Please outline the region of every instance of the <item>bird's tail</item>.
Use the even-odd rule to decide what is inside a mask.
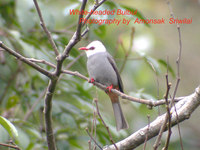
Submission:
[[[122,111],[120,103],[117,95],[109,94],[108,94],[112,102],[113,109],[116,122],[116,126],[117,130],[118,131],[122,129],[127,129],[128,127],[128,125]]]

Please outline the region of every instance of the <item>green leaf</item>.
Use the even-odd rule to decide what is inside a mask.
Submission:
[[[160,74],[161,70],[159,64],[157,60],[151,57],[146,57],[148,56],[144,57],[145,61],[150,67],[157,75]]]
[[[33,12],[31,12],[28,6],[28,1],[24,0],[19,1],[21,2],[17,1],[16,2],[16,13],[19,23],[19,24],[21,28],[24,33],[27,33],[27,31],[34,27],[35,23],[34,21],[33,23],[33,16],[34,16]],[[24,15],[25,14],[27,15]]]
[[[172,65],[166,64],[168,63],[164,60],[160,59],[157,61],[163,66],[167,68],[168,66],[168,69],[172,76],[175,77],[175,73],[172,67],[170,66]]]
[[[58,149],[62,150],[63,148],[63,150],[66,149],[64,150],[70,149],[70,145],[69,145],[68,141],[64,140],[61,140],[57,142],[57,145]]]
[[[135,16],[143,20],[147,19],[142,15],[142,13],[141,12],[134,8],[128,7],[130,6],[120,5],[121,8],[124,9],[134,12],[137,10],[137,13],[133,16]],[[146,26],[150,27],[150,25],[145,23]]]
[[[80,144],[79,144],[77,139],[71,139],[73,138],[69,139],[68,141],[70,144],[71,145],[75,147],[76,147],[77,150],[77,148],[80,149],[82,148]]]
[[[35,129],[33,128],[25,128],[26,132],[28,135],[33,137],[37,139],[38,141],[38,139],[42,139],[41,133]],[[33,138],[32,137],[32,139],[33,139]]]
[[[65,126],[66,124],[70,127],[73,128],[77,128],[77,125],[75,121],[74,117],[73,117],[70,115],[66,113],[62,113],[60,117],[61,121],[61,124],[62,122]]]
[[[7,131],[11,137],[18,137],[18,132],[14,125],[8,120],[5,118],[1,116],[0,117],[0,123]]]
[[[113,9],[117,7],[115,3],[111,1],[107,1],[103,4],[108,6],[112,9]]]
[[[83,89],[86,91],[92,88],[94,86],[91,84],[87,82],[89,81],[85,81],[83,84]]]
[[[31,141],[31,140],[28,134],[23,130],[21,129],[23,128],[17,128],[19,134],[18,139],[16,142],[16,144],[20,146],[22,150],[23,148],[24,150],[27,149],[27,148],[29,145]]]
[[[94,30],[94,33],[101,38],[103,38],[106,34],[106,26],[104,25],[100,25],[102,26],[98,26],[98,28]]]
[[[9,97],[6,105],[6,108],[9,109],[15,106],[16,106],[17,102],[18,104],[19,99],[20,98],[16,95]]]

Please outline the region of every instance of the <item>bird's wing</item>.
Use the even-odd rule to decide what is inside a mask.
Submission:
[[[118,80],[119,89],[122,93],[123,91],[123,84],[118,70],[115,62],[114,61],[114,60],[110,54],[108,52],[107,55],[108,60],[112,66],[116,73]]]

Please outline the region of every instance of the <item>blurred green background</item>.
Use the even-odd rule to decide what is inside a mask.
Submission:
[[[125,93],[129,95],[153,100],[162,99],[166,89],[165,80],[167,57],[169,61],[169,79],[172,84],[171,95],[173,92],[176,81],[176,63],[179,47],[179,41],[177,29],[175,24],[171,25],[166,20],[166,24],[150,24],[149,26],[144,24],[134,24],[135,18],[146,18],[150,19],[161,18],[168,20],[170,17],[169,9],[165,1],[153,0],[126,0],[122,1],[117,0],[107,2],[97,10],[114,9],[123,9],[138,10],[137,16],[92,16],[92,18],[117,19],[131,19],[131,23],[128,25],[121,24],[117,25],[97,25],[93,24],[87,25],[90,29],[89,33],[74,47],[69,56],[65,61],[64,68],[80,54],[78,48],[85,45],[94,40],[101,40],[115,59],[121,74],[125,89]],[[58,84],[53,101],[53,125],[55,133],[56,142],[59,150],[79,150],[88,149],[88,140],[90,139],[84,128],[91,128],[94,107],[93,98],[98,96],[100,111],[104,119],[110,128],[115,141],[121,140],[148,124],[147,115],[150,115],[150,121],[153,121],[159,114],[165,113],[165,107],[154,108],[150,110],[147,106],[122,100],[122,108],[129,124],[130,129],[117,132],[115,128],[115,123],[110,101],[105,93],[80,78],[68,75],[63,75]],[[11,121],[17,129],[19,134],[18,138],[14,138],[10,137],[6,130],[0,124],[0,143],[6,143],[10,138],[20,147],[25,150],[47,149],[46,138],[44,130],[43,105],[43,94],[48,83],[48,79],[30,67],[22,63],[4,51],[0,50],[0,115]],[[32,58],[43,59],[51,62],[56,63],[54,54],[46,36],[40,26],[39,19],[34,6],[33,1],[21,0],[0,0],[0,40],[13,49],[23,55]],[[200,71],[199,66],[200,48],[200,2],[197,0],[178,0],[170,2],[175,16],[181,19],[188,18],[192,18],[192,24],[185,24],[181,25],[181,35],[183,48],[182,53],[180,70],[181,76],[181,81],[178,89],[177,96],[185,96],[191,94],[200,83]],[[46,24],[52,35],[61,53],[75,31],[77,23],[78,15],[69,15],[69,9],[80,9],[81,1],[75,0],[60,0],[56,1],[50,0],[38,0]],[[198,124],[200,123],[199,112],[198,108],[188,121],[181,123],[181,130],[184,147],[184,149],[199,150],[200,130]],[[97,133],[97,140],[102,146],[111,144],[106,130],[98,118],[96,127]],[[84,54],[69,70],[78,71],[83,75],[88,76],[86,66],[86,57]],[[174,126],[169,149],[174,150],[180,149],[179,138],[177,127]],[[147,150],[152,148],[155,139],[151,139],[147,144]],[[94,4],[94,1],[89,0],[86,9],[90,10]],[[28,115],[29,111],[37,100],[38,103],[32,113]],[[130,49],[130,53],[124,67],[122,68],[126,54]],[[40,64],[43,68],[53,71],[53,69],[45,65]],[[165,143],[165,133],[162,140]],[[144,145],[141,145],[138,150],[142,149]],[[5,146],[0,148],[6,150]],[[133,34],[133,41],[130,40]]]

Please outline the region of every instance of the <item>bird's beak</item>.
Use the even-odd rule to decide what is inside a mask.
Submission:
[[[83,47],[79,48],[79,50],[88,50],[90,49],[86,47]]]

